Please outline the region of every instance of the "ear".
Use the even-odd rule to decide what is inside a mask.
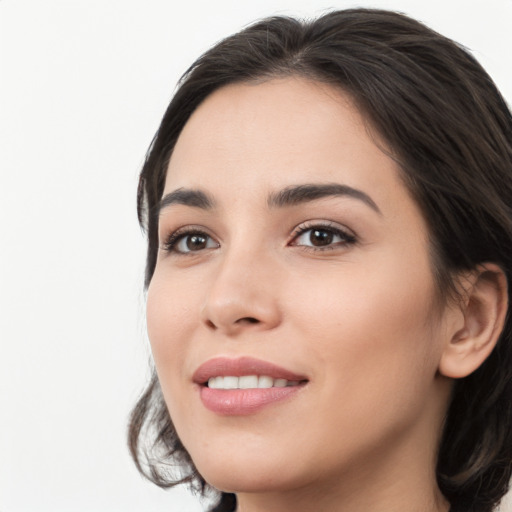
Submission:
[[[464,295],[464,300],[460,305],[462,316],[458,315],[461,320],[449,336],[440,361],[439,370],[442,375],[453,378],[463,378],[475,371],[486,359],[494,348],[503,330],[508,308],[508,299],[507,280],[504,272],[497,264],[487,263],[478,267],[461,281]]]

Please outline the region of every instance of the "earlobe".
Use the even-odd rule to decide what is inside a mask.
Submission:
[[[452,378],[463,378],[475,371],[483,363],[493,350],[504,327],[508,306],[508,293],[506,275],[498,265],[491,263],[487,263],[477,267],[464,282],[465,299],[461,305],[464,321],[462,327],[451,333],[444,348],[440,362],[439,370],[442,375]]]

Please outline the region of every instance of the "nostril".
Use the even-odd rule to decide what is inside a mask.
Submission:
[[[240,319],[234,321],[232,325],[257,324],[261,323],[259,322],[261,321],[256,318],[252,317],[245,317],[241,318],[238,318]],[[210,329],[215,330],[219,327],[218,326],[215,322],[210,319],[206,319],[205,322],[206,326]]]
[[[243,317],[245,318],[240,318],[240,319],[235,322],[237,323],[246,323],[255,324],[260,322],[259,320],[253,317]]]

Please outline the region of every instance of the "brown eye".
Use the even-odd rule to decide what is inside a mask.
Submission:
[[[178,232],[172,234],[164,245],[165,251],[181,254],[187,254],[213,248],[218,248],[219,245],[212,237],[205,233],[201,232]]]
[[[311,245],[316,246],[321,246],[330,245],[333,241],[334,235],[332,232],[325,229],[311,229],[309,237]]]
[[[189,235],[184,237],[183,239],[185,243],[187,250],[192,251],[200,250],[206,248],[207,244],[207,237],[203,235],[198,234],[194,235]]]
[[[330,227],[318,225],[302,229],[298,234],[291,244],[295,246],[302,246],[320,250],[325,249],[332,249],[338,247],[347,246],[356,242],[355,236],[344,231],[336,227]]]

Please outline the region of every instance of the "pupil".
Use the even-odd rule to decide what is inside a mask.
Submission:
[[[313,230],[310,236],[310,240],[313,245],[318,246],[327,245],[331,244],[333,239],[333,235],[331,232],[324,230]]]
[[[206,239],[204,236],[200,235],[193,235],[189,237],[188,238],[186,244],[188,249],[191,250],[195,250],[202,249],[206,247]]]

